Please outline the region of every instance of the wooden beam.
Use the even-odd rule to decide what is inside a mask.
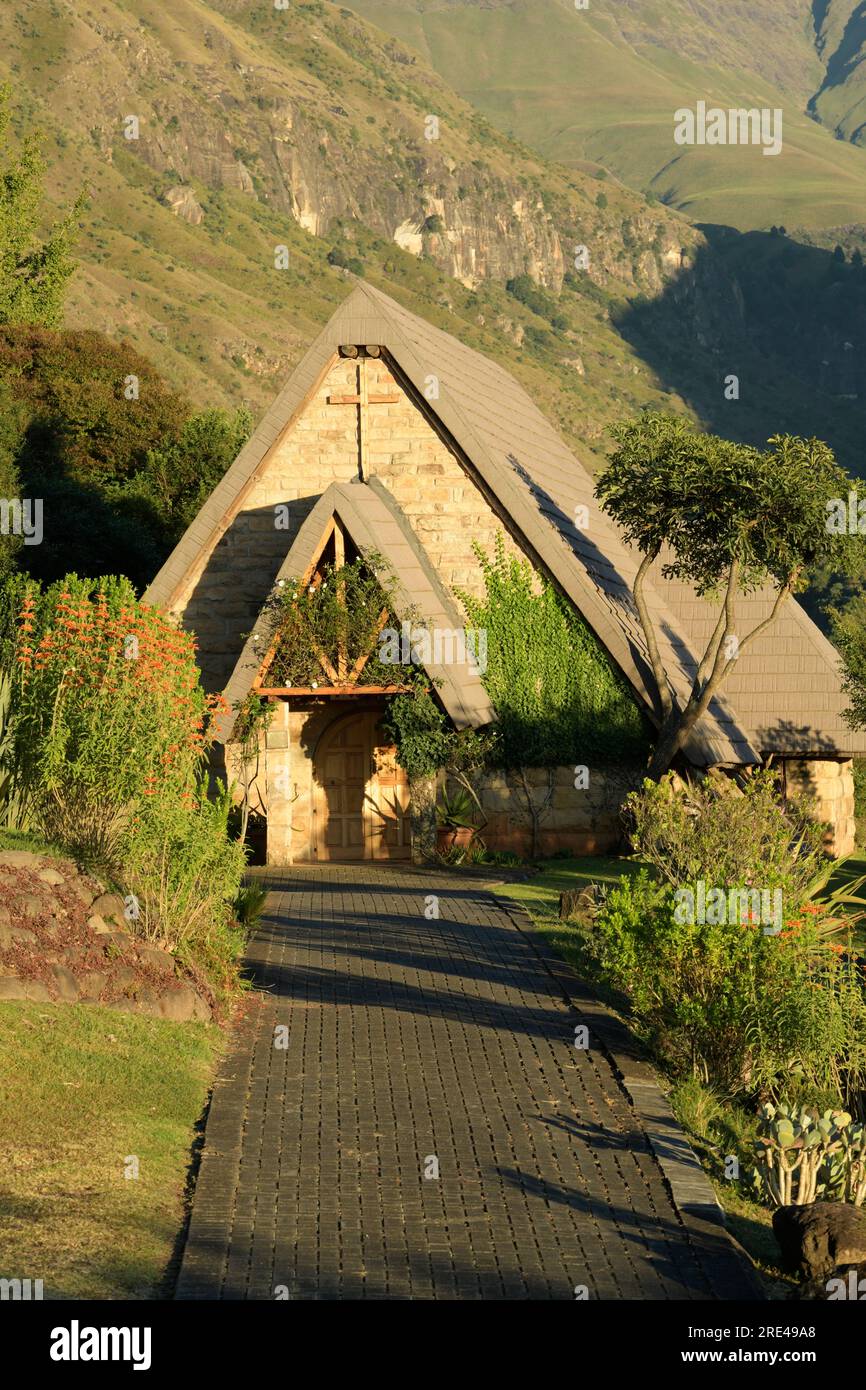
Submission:
[[[345,533],[341,522],[335,520],[334,538],[335,558],[334,562],[337,573],[337,602],[344,616],[346,613],[346,589],[345,578],[340,578],[340,571],[345,567]],[[340,683],[347,679],[348,662],[347,635],[348,619],[341,620],[337,643],[337,672],[329,671],[330,677]]]
[[[332,515],[327,524],[310,564],[298,582],[298,588],[317,587],[317,582],[321,577],[315,574],[322,555],[337,526],[337,518]],[[280,638],[279,626],[273,637],[265,657],[260,666],[252,686],[253,693],[262,694],[262,683],[274,659]]]
[[[286,698],[298,696],[309,697],[325,696],[356,697],[367,695],[382,695],[408,692],[410,687],[403,685],[374,686],[370,685],[336,686],[298,687],[262,687],[258,693],[263,697],[273,697]]]
[[[356,681],[367,662],[372,654],[372,647],[356,661],[348,677],[350,681]],[[389,611],[387,607],[381,610],[377,623],[373,639],[374,643],[383,629],[389,615]]]

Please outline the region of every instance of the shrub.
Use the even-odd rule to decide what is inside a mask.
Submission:
[[[866,1075],[866,1006],[856,964],[842,947],[828,942],[820,908],[809,904],[794,921],[788,918],[778,934],[766,934],[759,923],[731,913],[725,921],[701,921],[677,911],[674,888],[643,871],[604,895],[587,946],[603,981],[626,994],[639,1028],[655,1052],[677,1076],[692,1073],[730,1095],[744,1090],[770,1096],[796,1087],[806,1099],[829,1096],[846,1102],[862,1089]]]
[[[492,557],[475,547],[485,584],[484,597],[458,592],[471,625],[487,634],[487,668],[482,679],[495,710],[501,739],[500,765],[509,768],[587,763],[591,757],[613,761],[645,761],[648,744],[646,730],[632,693],[586,624],[545,579],[538,585],[530,563],[507,554],[500,533]]]
[[[866,1125],[853,1123],[848,1112],[827,1109],[821,1114],[803,1107],[783,1103],[778,1105],[766,1104],[761,1107],[758,1134],[754,1147],[756,1163],[751,1175],[754,1184],[770,1206],[806,1205],[817,1200],[837,1199],[860,1207],[866,1200]]]
[[[256,883],[251,883],[241,888],[236,897],[233,904],[233,913],[239,925],[250,931],[256,926],[263,910],[267,896],[267,889]]]
[[[725,889],[753,884],[772,891],[780,887],[789,903],[796,907],[807,897],[814,884],[828,873],[828,862],[822,852],[824,827],[808,819],[801,807],[780,801],[777,777],[772,769],[763,769],[752,774],[741,788],[720,773],[686,785],[667,774],[659,783],[646,779],[641,790],[631,793],[624,802],[624,814],[635,852],[652,866],[661,879],[678,888],[709,879]]]
[[[85,862],[116,868],[120,840],[130,807],[149,795],[181,796],[193,784],[204,746],[209,704],[199,686],[192,637],[170,626],[157,611],[140,605],[126,579],[83,580],[72,575],[43,592],[29,581],[9,581],[20,602],[13,663],[13,765],[38,831]]]
[[[149,940],[159,940],[189,966],[203,970],[210,979],[225,982],[241,944],[242,932],[235,927],[233,908],[238,898],[246,858],[241,844],[228,838],[227,825],[231,799],[222,786],[209,798],[203,783],[179,796],[155,795],[144,798],[131,815],[122,840],[123,884],[138,900],[137,930]]]

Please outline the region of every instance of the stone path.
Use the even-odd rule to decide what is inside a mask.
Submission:
[[[602,1299],[700,1299],[751,1296],[745,1271],[726,1239],[704,1242],[683,1226],[640,1122],[604,1051],[573,1047],[578,1017],[513,916],[478,883],[451,874],[364,864],[268,871],[268,907],[248,955],[257,987],[215,1087],[177,1298],[256,1299],[574,1299],[577,1286]],[[439,918],[427,918],[432,894],[438,899]]]

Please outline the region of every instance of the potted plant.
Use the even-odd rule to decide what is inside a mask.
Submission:
[[[450,795],[445,790],[436,806],[437,826],[437,848],[440,853],[450,850],[467,848],[472,842],[476,833],[473,802],[465,790],[459,789]]]

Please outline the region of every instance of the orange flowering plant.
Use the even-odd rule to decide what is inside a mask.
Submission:
[[[128,580],[114,577],[91,581],[71,575],[44,590],[29,580],[15,581],[17,608],[11,659],[14,754],[18,776],[27,796],[33,820],[43,834],[85,860],[110,865],[116,862],[119,840],[132,807],[156,796],[177,799],[192,793],[199,779],[210,740],[211,702],[200,687],[191,636],[171,626],[160,613],[139,603]]]

